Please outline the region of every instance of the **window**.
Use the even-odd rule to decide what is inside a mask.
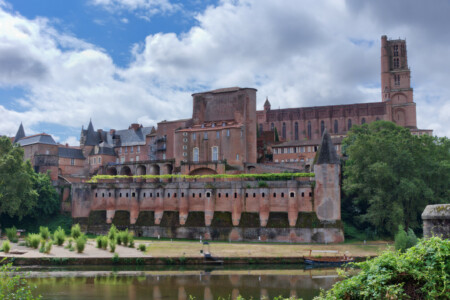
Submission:
[[[324,122],[322,119],[321,124],[321,137],[323,135],[325,128]]]
[[[231,130],[227,129],[226,134],[227,138],[228,137],[230,136],[230,131]]]
[[[125,146],[125,151],[123,152],[127,153],[128,152],[128,148],[126,147]]]
[[[201,128],[205,128],[205,124],[203,123],[201,126]]]
[[[226,122],[222,122],[222,126],[226,126]]]
[[[196,140],[196,134],[195,131],[192,135],[193,140]]]
[[[271,123],[271,131],[274,131],[274,123]]]
[[[120,158],[116,158],[116,163],[119,163],[120,160],[118,159]]]
[[[130,161],[133,162],[134,160],[135,159],[131,158]]]
[[[398,56],[398,45],[394,45],[393,49],[394,51],[393,52],[393,56],[396,57]]]
[[[290,197],[294,197],[295,196],[294,192],[291,192],[290,195]]]
[[[259,124],[259,134],[261,135],[263,131],[263,124],[261,124],[263,123]]]
[[[285,141],[286,139],[286,123],[283,122],[282,127],[282,136]]]
[[[351,119],[348,119],[348,130],[350,130],[352,126],[352,122]]]
[[[162,158],[164,161],[166,159],[166,155],[167,154],[163,153]]]
[[[219,139],[220,137],[220,133],[218,130],[216,133],[216,138]]]
[[[236,154],[236,159],[238,162],[239,158],[239,154]]]
[[[399,68],[400,64],[399,63],[399,58],[394,58],[393,62],[394,60],[394,68]]]
[[[73,166],[74,164],[75,166],[75,163],[74,158],[71,158],[70,164]]]
[[[216,146],[214,147],[212,147],[212,161],[217,161],[218,159],[218,147]]]
[[[122,154],[122,148],[119,148],[119,154]]]
[[[187,143],[188,141],[188,139],[187,138],[183,138],[183,142]]]
[[[204,140],[207,140],[208,138],[208,133],[206,132],[204,132]]]
[[[135,197],[135,192],[133,192],[132,195],[132,197]]]
[[[193,160],[194,162],[198,162],[199,160],[199,148],[194,148],[193,151]]]
[[[215,123],[211,123],[213,124],[210,126],[214,128],[216,125]]]
[[[361,123],[361,124],[365,124],[366,122],[365,118],[362,118]]]
[[[183,132],[183,136],[187,136],[188,135],[187,132]]]
[[[101,164],[101,157],[98,158],[98,163]]]
[[[240,135],[242,138],[243,136],[243,128],[241,128]]]
[[[183,145],[183,150],[187,150],[187,145]]]
[[[139,161],[140,159],[140,157],[138,156],[136,156],[136,161]]]
[[[183,152],[183,156],[186,157],[187,156],[187,152]]]
[[[294,131],[295,129],[295,140],[298,140],[299,138],[299,133],[298,122],[295,122],[294,129],[295,127]]]
[[[335,120],[334,123],[334,133],[338,133],[338,120]]]
[[[205,196],[209,198],[211,196],[210,192],[208,192],[205,194],[207,195]]]
[[[140,146],[137,146],[137,153],[140,153]]]
[[[122,156],[120,159],[121,163],[124,163],[125,161],[125,157]]]
[[[396,85],[400,85],[400,75],[394,75],[395,86]]]
[[[134,148],[133,145],[130,149],[130,153],[133,153],[134,152]]]
[[[308,139],[311,139],[312,135],[311,132],[312,134],[311,129],[311,121],[308,121],[307,126]]]

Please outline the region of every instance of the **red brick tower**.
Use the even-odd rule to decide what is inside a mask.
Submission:
[[[384,34],[381,38],[381,81],[382,101],[386,102],[387,108],[388,119],[399,125],[412,129],[417,129],[416,116],[416,105],[413,100],[413,90],[410,81],[411,77],[407,59],[406,41],[401,39],[393,40],[388,40]]]

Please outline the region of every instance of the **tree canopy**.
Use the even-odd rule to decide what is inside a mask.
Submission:
[[[59,201],[57,192],[53,187],[48,174],[41,174],[34,171],[29,161],[23,161],[24,150],[17,145],[13,145],[8,137],[0,137],[0,216],[19,219],[20,220],[26,217],[36,218],[51,215],[58,211],[59,207]]]
[[[450,140],[446,138],[439,138],[426,135],[418,136],[412,135],[409,130],[386,121],[378,121],[372,123],[353,127],[348,136],[343,142],[343,152],[347,158],[344,165],[344,171],[343,190],[345,194],[343,206],[347,216],[356,227],[363,228],[369,227],[379,235],[394,235],[399,225],[403,225],[406,230],[410,228],[420,229],[420,216],[426,205],[448,202],[450,198]]]

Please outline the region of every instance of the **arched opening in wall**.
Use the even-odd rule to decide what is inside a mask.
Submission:
[[[307,129],[308,139],[311,140],[312,136],[312,134],[311,121],[308,121],[307,125]]]
[[[132,176],[132,174],[131,169],[127,166],[123,166],[120,171],[120,175],[130,176],[131,177],[122,179],[122,181],[129,182],[133,180],[131,176]]]
[[[255,166],[248,166],[247,169],[248,173],[254,173],[256,169]]]
[[[117,169],[114,167],[109,167],[108,169],[107,167],[106,174],[109,175],[113,175],[113,176],[117,175]]]
[[[310,171],[310,165],[305,165],[305,170],[306,172]]]
[[[401,109],[399,109],[395,111],[394,116],[394,120],[397,125],[401,126],[405,126],[406,125],[406,121],[405,112]]]
[[[136,170],[136,175],[146,175],[146,167],[143,165],[139,165]],[[138,178],[137,177],[136,182],[145,182],[145,179],[143,178]]]
[[[338,133],[338,120],[335,120],[334,123],[334,133]]]
[[[271,123],[271,131],[274,131],[274,123]]]
[[[283,122],[282,127],[282,134],[283,140],[286,140],[286,123]]]
[[[294,126],[295,132],[295,140],[298,140],[299,138],[299,133],[298,122],[295,122]]]
[[[364,118],[362,118],[361,123],[361,124],[365,124],[366,123],[366,119]]]
[[[213,169],[204,167],[205,168],[200,168],[193,170],[188,174],[190,175],[213,175],[218,173],[214,170]],[[197,181],[206,182],[211,181],[214,179],[208,178],[200,178],[202,179],[197,179]]]
[[[320,124],[321,128],[321,137],[323,134],[325,129],[325,125],[323,119]]]
[[[172,174],[173,170],[173,166],[170,164],[165,164],[163,168],[164,168],[165,174]],[[168,182],[171,182],[172,180],[173,179],[168,179]]]
[[[160,175],[160,169],[159,165],[155,164],[156,165],[151,165],[150,167],[149,174],[152,175]],[[147,182],[159,182],[159,180],[157,179],[148,179]]]

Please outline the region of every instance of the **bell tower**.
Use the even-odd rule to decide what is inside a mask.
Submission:
[[[416,116],[416,105],[413,100],[413,91],[410,81],[411,77],[407,59],[406,40],[397,39],[395,40],[388,40],[384,34],[381,38],[381,83],[382,101],[387,103],[389,119],[399,125],[412,129],[417,129]]]

